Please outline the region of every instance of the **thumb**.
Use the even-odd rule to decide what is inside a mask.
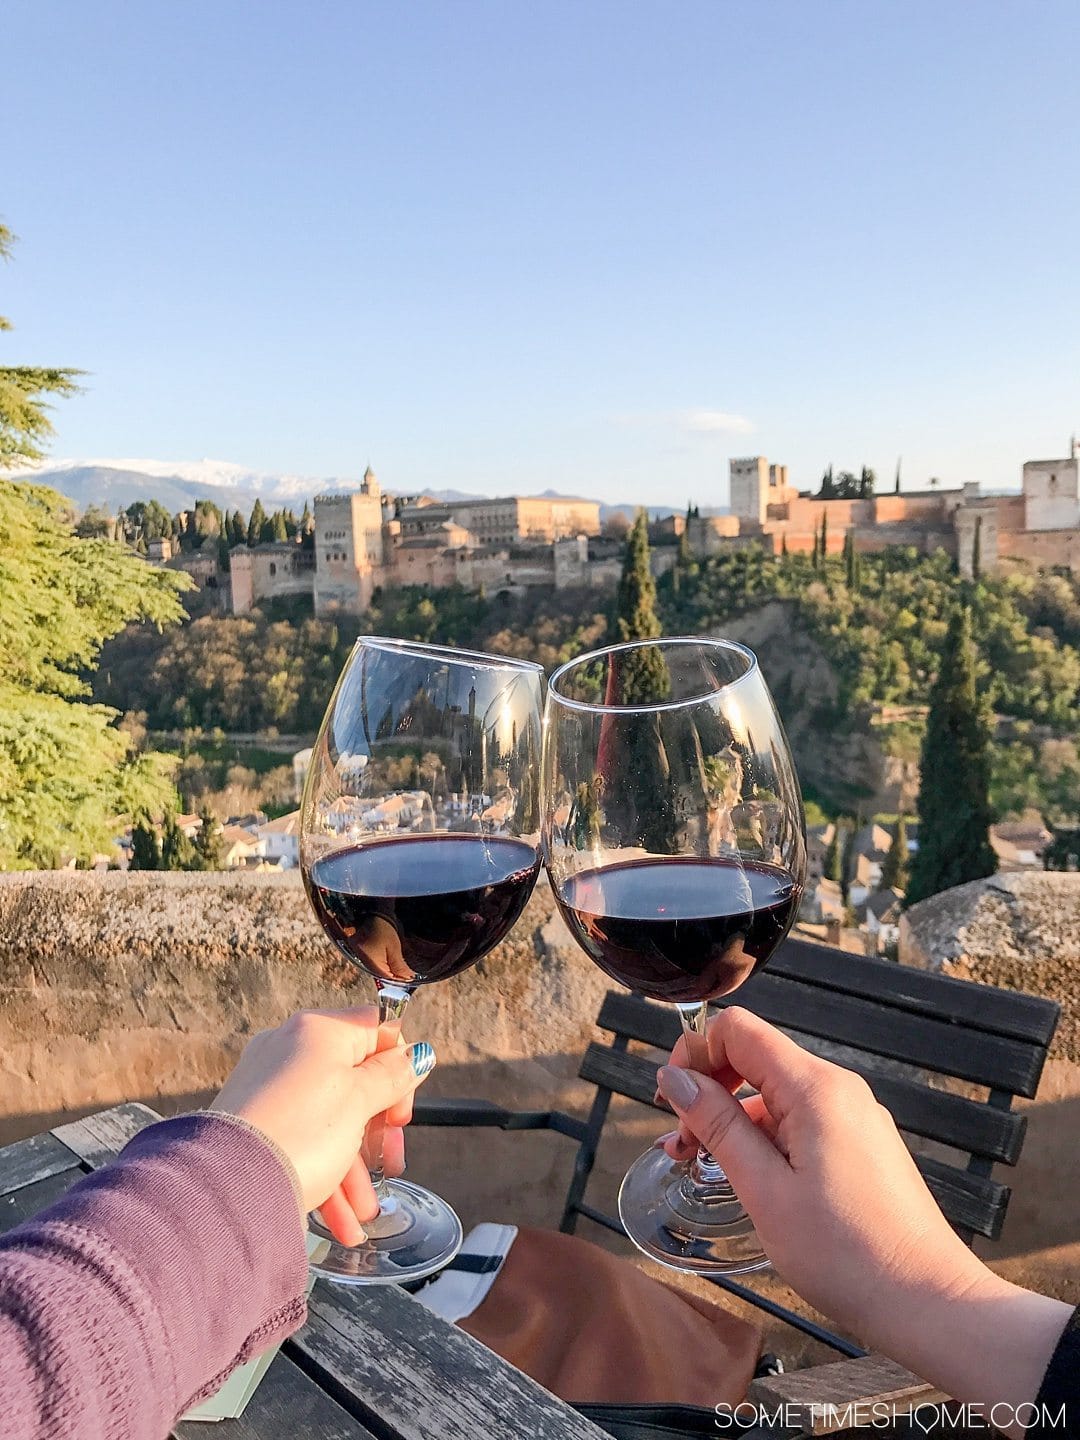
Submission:
[[[721,1164],[752,1217],[756,1199],[765,1187],[775,1183],[787,1163],[768,1137],[756,1126],[730,1091],[711,1077],[679,1067],[665,1066],[658,1071],[658,1085],[661,1093],[687,1127]]]
[[[430,1043],[424,1041],[405,1046],[397,1046],[374,1054],[353,1070],[358,1106],[368,1119],[389,1109],[413,1092],[432,1071],[436,1062],[435,1052]]]

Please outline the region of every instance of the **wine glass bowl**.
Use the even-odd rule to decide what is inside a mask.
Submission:
[[[314,747],[301,806],[300,863],[307,895],[325,932],[342,955],[374,978],[380,1005],[381,1045],[395,1043],[402,1014],[415,987],[448,979],[477,962],[507,934],[529,899],[540,867],[538,774],[541,734],[542,670],[527,661],[365,635],[358,641],[335,689]],[[320,1273],[355,1283],[398,1283],[421,1278],[446,1264],[461,1243],[461,1224],[447,1204],[407,1180],[386,1180],[381,1168],[382,1121],[370,1126],[364,1151],[381,1209],[360,1247],[340,1246],[316,1215],[309,1224],[325,1244],[314,1266]]]
[[[557,904],[577,942],[605,973],[640,995],[678,1005],[694,1064],[705,1066],[703,1037],[708,1003],[729,995],[766,962],[787,933],[797,913],[805,877],[805,831],[800,791],[782,726],[753,653],[735,642],[690,637],[626,642],[575,659],[554,672],[548,688],[542,770],[544,856]],[[676,1268],[731,1274],[765,1264],[750,1222],[713,1157],[703,1150],[688,1169],[654,1149],[632,1166],[620,1195],[620,1215],[630,1236],[648,1255]]]

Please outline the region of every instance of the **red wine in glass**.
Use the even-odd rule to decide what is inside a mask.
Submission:
[[[315,862],[306,875],[309,898],[328,936],[347,957],[379,980],[416,985],[450,978],[473,965],[507,934],[528,902],[541,865],[535,847],[517,839],[456,834],[424,834],[344,847]]]
[[[729,996],[767,962],[795,920],[805,876],[805,831],[800,790],[783,729],[753,653],[732,642],[699,637],[630,641],[581,656],[556,670],[548,686],[541,776],[544,857],[558,905],[574,938],[601,970],[640,995],[677,1005],[692,1065],[707,1067],[707,1002]],[[630,1167],[619,1193],[619,1214],[628,1235],[645,1254],[665,1265],[710,1275],[761,1269],[767,1262],[749,1218],[718,1162],[703,1148],[689,1165],[674,1162],[655,1147]]]
[[[416,986],[450,979],[475,963],[505,937],[527,903],[539,870],[538,777],[543,674],[539,666],[509,658],[368,636],[359,639],[335,689],[314,747],[301,808],[300,864],[307,895],[326,934],[345,957],[374,978],[379,1000],[380,1048],[395,1043],[407,1003]],[[381,1116],[369,1126],[363,1150],[381,1210],[358,1247],[339,1244],[316,1213],[308,1224],[322,1243],[312,1265],[321,1275],[346,1283],[397,1283],[421,1279],[446,1265],[462,1241],[461,1223],[447,1203],[410,1180],[384,1176]]]
[[[782,866],[706,857],[678,856],[659,860],[640,859],[570,874],[558,887],[555,898],[572,934],[593,961],[617,982],[649,998],[679,1003],[706,1002],[730,993],[766,961],[788,931],[798,909],[803,886]]]

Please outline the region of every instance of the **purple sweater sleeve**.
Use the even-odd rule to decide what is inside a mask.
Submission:
[[[78,1183],[58,1202],[0,1240],[0,1431],[7,1440],[163,1440],[177,1416],[218,1387],[231,1370],[300,1326],[305,1316],[306,1260],[304,1232],[292,1173],[267,1140],[231,1117],[201,1112],[151,1125],[131,1141],[117,1161]]]

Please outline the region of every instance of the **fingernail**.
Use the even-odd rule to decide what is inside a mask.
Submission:
[[[414,1072],[418,1079],[422,1080],[428,1076],[436,1064],[436,1057],[434,1049],[429,1042],[417,1042],[407,1048],[407,1053]]]
[[[653,1143],[653,1148],[658,1148],[663,1149],[668,1142],[673,1140],[678,1136],[678,1131],[670,1131],[658,1137]]]
[[[661,1092],[676,1108],[684,1110],[690,1108],[698,1098],[699,1088],[693,1072],[679,1067],[665,1066],[658,1071],[658,1084]]]

